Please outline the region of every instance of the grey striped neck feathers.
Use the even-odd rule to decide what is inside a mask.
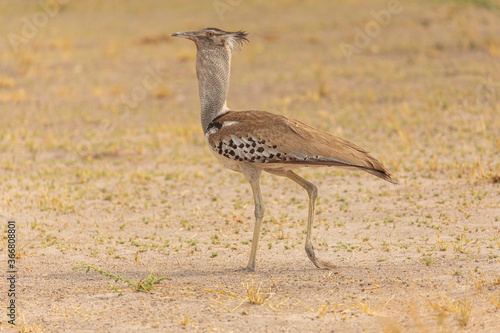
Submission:
[[[198,31],[191,31],[173,34],[173,36],[186,38],[191,40],[196,44],[197,48],[196,70],[198,81],[201,110],[201,120],[204,134],[206,134],[209,124],[218,116],[229,111],[226,100],[229,86],[231,59],[232,51],[241,46],[243,42],[248,42],[246,33],[242,31],[233,32],[229,32],[214,28],[206,28]]]
[[[198,81],[199,94],[201,107],[201,120],[204,134],[206,134],[209,124],[219,115],[228,111],[227,102],[227,95],[229,86],[231,57],[231,51],[228,47],[222,48],[198,48],[196,63],[196,70]]]

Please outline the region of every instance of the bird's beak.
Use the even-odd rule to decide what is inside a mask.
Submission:
[[[189,39],[193,39],[193,38],[195,35],[195,31],[187,31],[185,32],[176,32],[171,34],[171,36],[176,37],[186,38]]]

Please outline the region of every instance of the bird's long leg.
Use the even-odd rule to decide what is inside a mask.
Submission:
[[[246,167],[242,166],[241,169],[246,178],[249,182],[252,188],[253,196],[254,196],[255,208],[254,212],[255,214],[255,221],[254,232],[252,241],[252,245],[250,257],[246,270],[250,271],[254,271],[255,269],[256,256],[260,234],[261,227],[265,209],[262,198],[259,181],[261,171],[262,170],[247,166]]]
[[[317,258],[314,251],[314,247],[312,241],[312,224],[314,219],[315,209],[315,205],[318,191],[316,186],[310,182],[299,176],[292,171],[286,171],[285,176],[292,180],[302,187],[307,191],[309,199],[309,207],[307,227],[306,240],[305,249],[309,259],[313,262],[316,267],[321,268],[333,268],[332,264]]]
[[[252,241],[252,245],[250,257],[247,268],[251,271],[255,271],[255,266],[256,256],[260,234],[261,227],[264,214],[264,206],[262,200],[261,192],[259,183],[251,183],[255,204],[255,221],[254,232]]]
[[[309,207],[307,227],[306,240],[305,249],[309,259],[313,262],[316,267],[321,268],[316,258],[314,251],[314,247],[312,243],[312,225],[314,218],[315,208],[315,204],[317,197],[317,188],[315,185],[294,173],[293,171],[289,171],[285,173],[287,177],[297,183],[307,191],[309,199]]]

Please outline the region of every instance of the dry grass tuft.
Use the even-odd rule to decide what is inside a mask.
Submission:
[[[270,287],[265,289],[266,290],[261,290],[262,285],[262,281],[256,290],[255,285],[253,279],[249,280],[251,281],[247,281],[246,286],[246,290],[248,301],[252,304],[264,304],[272,295]]]
[[[472,305],[471,301],[467,299],[467,294],[464,299],[458,300],[454,300],[449,297],[444,295],[440,295],[437,299],[429,302],[432,309],[436,314],[437,319],[440,326],[446,325],[448,316],[452,314],[459,325],[464,328],[468,325],[472,309]]]

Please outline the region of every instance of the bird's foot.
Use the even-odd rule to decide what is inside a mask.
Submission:
[[[317,258],[317,262],[319,263],[319,266],[315,266],[317,267],[324,270],[332,270],[338,267],[332,263],[328,261]]]
[[[323,260],[317,258],[314,251],[314,246],[310,243],[306,243],[305,249],[308,257],[313,263],[317,268],[321,269],[330,270],[335,268],[336,266],[333,264],[327,261]]]
[[[253,273],[255,272],[255,268],[254,268],[247,266],[247,267],[239,269],[236,269],[235,272],[242,273]]]

